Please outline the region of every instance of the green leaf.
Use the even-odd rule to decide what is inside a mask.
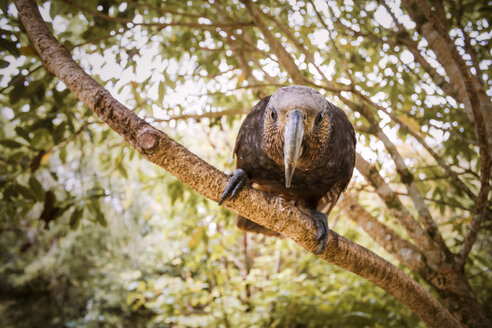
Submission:
[[[97,210],[96,213],[96,221],[100,224],[105,227],[107,227],[108,224],[104,214],[99,210]]]
[[[53,18],[58,15],[62,15],[72,11],[73,9],[69,6],[66,4],[59,1],[52,1],[54,2],[50,3],[50,16]]]
[[[11,64],[10,63],[2,59],[0,59],[0,69],[2,69],[7,67]]]
[[[158,104],[162,104],[163,102],[165,91],[165,84],[164,82],[160,82],[159,84],[158,91],[158,101],[157,99]]]
[[[0,144],[8,148],[12,148],[13,149],[18,148],[23,146],[22,144],[13,140],[0,140]]]
[[[59,158],[62,162],[64,164],[66,163],[67,151],[66,146],[62,148],[61,148],[60,152],[58,154]]]
[[[16,183],[15,188],[20,195],[28,199],[32,200],[36,200],[37,197],[36,196],[33,191],[32,191],[28,188],[22,185]]]
[[[58,144],[63,141],[64,133],[66,129],[66,124],[64,123],[62,123],[57,126],[54,129],[52,133],[53,139],[55,144]]]
[[[16,104],[21,98],[25,96],[25,92],[26,88],[24,84],[24,79],[20,80],[22,81],[17,82],[12,90],[9,94],[9,99],[11,104]],[[1,44],[0,46],[1,48]]]
[[[45,196],[45,192],[42,186],[38,180],[33,176],[31,176],[29,180],[29,186],[37,201],[43,201]]]
[[[70,227],[72,230],[76,230],[78,228],[81,218],[82,218],[84,209],[82,208],[76,207],[72,213],[70,217],[69,222]]]
[[[5,189],[3,193],[3,199],[7,200],[5,201],[9,201],[13,198],[17,197],[19,193],[20,192],[16,189],[14,184],[10,184]]]
[[[371,319],[371,315],[367,313],[359,311],[353,311],[355,312],[346,313],[342,316],[347,317],[358,317]]]
[[[107,221],[104,214],[101,209],[101,205],[99,201],[100,200],[94,199],[90,201],[89,210],[90,208],[91,212],[95,215],[95,221],[105,227],[107,226]],[[92,188],[95,189],[97,188]]]
[[[22,137],[24,139],[29,142],[31,142],[31,140],[29,136],[29,133],[23,128],[19,126],[18,125],[15,129],[15,132],[16,130],[18,136]]]
[[[121,164],[119,165],[118,165],[117,169],[120,174],[126,179],[128,179],[128,173],[126,169],[123,164],[122,166]]]
[[[85,127],[83,128],[85,133],[87,134],[92,144],[93,142],[94,144],[94,137],[92,132],[87,126],[83,126]]]
[[[5,38],[0,38],[0,49],[4,49],[6,50],[16,57],[19,56],[19,49],[18,51],[16,44],[18,43],[9,40],[3,39]]]

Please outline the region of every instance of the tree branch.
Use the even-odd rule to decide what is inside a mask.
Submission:
[[[223,116],[238,115],[242,115],[248,113],[249,110],[243,109],[230,109],[222,111],[214,112],[208,112],[201,114],[192,114],[174,115],[164,119],[148,118],[154,122],[167,122],[179,120],[183,120],[192,119],[196,121],[206,118],[219,118]]]
[[[43,66],[41,65],[39,65],[25,73],[27,74],[19,73],[17,76],[10,80],[8,84],[4,88],[0,89],[0,94],[4,92],[5,90],[18,83],[22,81],[24,81],[24,79],[32,74],[38,70]]]
[[[445,243],[439,231],[436,223],[433,219],[429,210],[421,194],[416,185],[414,177],[406,165],[403,158],[395,146],[381,128],[378,121],[375,116],[363,103],[359,104],[356,104],[339,94],[338,97],[348,106],[353,110],[358,112],[368,120],[370,125],[371,133],[380,139],[383,143],[386,149],[391,156],[394,162],[401,181],[405,186],[422,222],[426,229],[427,234],[432,238],[446,256],[447,257],[452,258],[451,253]]]
[[[435,160],[439,166],[444,169],[447,174],[449,174],[458,185],[468,196],[471,200],[475,201],[476,197],[474,193],[463,183],[459,177],[445,162],[425,141],[419,134],[412,129],[396,115],[389,111],[385,108],[373,102],[370,98],[355,90],[354,92],[357,96],[365,101],[369,104],[374,108],[383,112],[387,115],[394,121],[399,124],[401,128],[402,128],[415,138],[427,151]]]
[[[345,193],[342,198],[337,204],[349,218],[363,228],[366,233],[370,236],[390,254],[396,257],[400,263],[404,264],[414,272],[419,274],[424,278],[428,270],[423,259],[423,255],[415,245],[402,238],[398,233],[379,221],[360,205],[351,193]]]
[[[492,127],[489,132],[485,123],[492,124],[492,115],[490,98],[485,95],[487,101],[481,107],[480,100],[483,96],[483,89],[479,87],[478,83],[471,74],[463,59],[452,42],[447,32],[443,26],[432,13],[429,7],[421,0],[416,0],[417,8],[412,8],[423,15],[442,38],[444,50],[449,52],[454,63],[457,67],[459,71],[458,73],[463,81],[467,96],[470,101],[477,137],[481,162],[480,189],[476,202],[475,214],[470,225],[469,229],[459,253],[458,264],[464,266],[468,255],[475,241],[482,222],[486,216],[488,196],[489,195],[492,160],[490,152],[492,144],[489,144],[489,138],[492,138]]]
[[[484,82],[482,78],[482,74],[483,74],[479,64],[480,64],[479,59],[477,53],[474,48],[471,44],[471,39],[469,35],[466,31],[462,24],[461,17],[462,19],[462,1],[458,1],[460,2],[460,8],[458,10],[457,24],[459,27],[463,35],[465,47],[464,47],[466,51],[470,54],[472,61],[473,67],[475,68],[476,72],[476,76],[482,88],[484,87]]]
[[[351,91],[355,89],[355,86],[353,78],[351,73],[350,72],[347,61],[345,59],[338,48],[332,35],[332,31],[330,30],[328,26],[325,22],[321,14],[316,7],[315,2],[314,4],[313,0],[309,0],[318,19],[328,33],[330,41],[335,51],[344,65],[344,69],[348,77],[351,82],[347,87],[347,91]],[[315,66],[322,76],[325,76],[320,70],[319,68]],[[329,8],[330,14],[334,17],[333,13],[330,7]]]
[[[294,61],[288,52],[287,52],[282,45],[269,30],[267,25],[263,19],[261,12],[251,0],[243,0],[243,2],[252,17],[255,24],[261,31],[270,47],[271,51],[278,57],[279,61],[289,74],[292,78],[294,83],[299,84],[303,84],[304,78],[298,68]]]
[[[305,47],[280,20],[276,17],[270,14],[262,13],[264,15],[275,23],[279,29],[287,38],[305,57],[307,62],[312,64],[313,66],[321,76],[323,80],[325,85],[325,89],[331,91],[349,91],[353,88],[349,85],[341,85],[329,80],[326,75],[316,63],[314,57]],[[311,3],[315,9],[314,4],[311,1]]]
[[[138,2],[130,4],[134,6],[146,8],[157,11],[161,14],[169,14],[187,17],[196,18],[196,19],[200,18],[204,18],[209,19],[205,14],[201,15],[200,14],[196,14],[186,13],[159,7],[154,6],[144,3],[139,3]],[[162,4],[165,6],[165,3]]]
[[[440,263],[439,248],[434,245],[430,237],[421,227],[401,201],[398,196],[389,186],[380,175],[376,168],[365,160],[358,152],[356,155],[356,168],[375,189],[376,192],[389,210],[407,232],[414,241],[419,249],[428,256],[431,263]],[[430,251],[433,255],[429,254]]]
[[[170,26],[181,26],[193,28],[211,29],[220,28],[231,27],[235,28],[242,27],[248,25],[252,25],[252,22],[238,22],[227,24],[220,23],[212,24],[203,24],[191,22],[182,22],[160,23],[136,23],[131,20],[123,18],[111,16],[98,11],[90,9],[80,5],[68,0],[56,0],[67,4],[68,5],[96,16],[105,20],[122,24],[131,24],[141,26],[155,26],[160,28],[164,28]]]
[[[403,0],[402,4],[406,9],[414,22],[418,22],[416,27],[418,31],[428,42],[429,46],[434,52],[439,62],[445,70],[451,82],[455,87],[459,96],[457,100],[464,103],[467,116],[470,121],[474,122],[479,143],[488,146],[486,150],[492,153],[492,102],[485,92],[477,78],[473,76],[459,54],[442,23],[438,21],[431,9],[425,1],[419,0]],[[480,141],[485,136],[485,143]]]
[[[237,58],[238,64],[249,85],[256,85],[260,83],[254,76],[252,72],[252,68],[249,66],[249,62],[246,57],[246,52],[240,47],[236,44],[232,38],[234,35],[235,39],[237,35],[232,28],[223,29],[227,34],[226,42],[233,52]],[[224,8],[225,6],[219,1],[214,1],[213,5],[216,9],[218,13],[218,16],[221,21],[232,20],[232,17],[227,12]],[[259,87],[251,90],[255,93],[254,94],[259,96],[260,99],[266,96],[264,89]]]
[[[107,91],[82,70],[78,64],[73,61],[69,52],[57,42],[42,19],[33,0],[16,0],[15,2],[20,18],[46,69],[57,77],[85,104],[99,117],[129,142],[143,157],[167,170],[195,190],[216,202],[229,181],[227,176],[192,153],[161,131],[154,128],[112,97]],[[320,257],[328,261],[370,280],[404,303],[428,325],[432,327],[459,327],[460,325],[448,311],[418,284],[393,265],[361,246],[331,232],[327,246]],[[224,203],[226,207],[264,226],[291,238],[301,246],[312,252],[316,249],[316,226],[310,217],[281,198],[266,194],[247,186],[241,191],[236,199]]]
[[[385,8],[391,16],[398,29],[398,33],[395,37],[396,42],[403,45],[411,52],[415,59],[420,65],[430,76],[433,81],[438,87],[442,89],[444,93],[458,100],[459,95],[453,86],[440,74],[439,74],[435,68],[431,66],[427,59],[424,57],[418,47],[419,42],[412,39],[410,35],[406,30],[402,23],[400,23],[396,16],[386,2],[383,0],[382,3]]]

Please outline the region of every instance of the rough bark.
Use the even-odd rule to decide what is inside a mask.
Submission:
[[[72,59],[69,52],[57,42],[43,21],[33,0],[16,0],[15,4],[19,12],[19,16],[45,67],[49,72],[55,75],[85,104],[114,130],[122,136],[146,159],[164,168],[195,190],[214,201],[218,200],[228,181],[227,176],[192,153],[161,131],[154,128],[112,97],[106,90],[83,71]],[[346,239],[331,231],[327,246],[320,257],[327,261],[357,274],[373,282],[404,303],[428,325],[432,327],[460,327],[456,319],[418,284],[393,265],[363,247]],[[317,244],[314,239],[316,227],[313,221],[301,211],[281,198],[266,194],[247,186],[240,193],[236,199],[224,203],[226,207],[258,223],[290,238],[309,251],[314,252]]]

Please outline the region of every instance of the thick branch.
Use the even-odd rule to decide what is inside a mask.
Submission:
[[[449,83],[446,80],[443,76],[439,74],[435,68],[431,66],[427,59],[423,56],[418,48],[418,41],[413,40],[408,33],[402,23],[400,23],[396,16],[385,1],[379,2],[383,5],[392,18],[398,30],[397,32],[391,29],[386,30],[394,37],[392,38],[388,37],[384,39],[377,35],[363,32],[357,31],[337,20],[334,24],[340,26],[340,30],[349,31],[351,35],[367,38],[377,43],[383,44],[385,43],[393,47],[397,45],[405,46],[412,54],[416,62],[420,64],[424,71],[427,72],[437,86],[442,89],[444,93],[458,100],[459,96],[455,88]]]
[[[381,140],[395,163],[397,171],[406,187],[427,231],[427,233],[436,243],[445,254],[450,255],[450,253],[440,233],[434,220],[433,220],[422,196],[418,190],[415,182],[413,176],[408,169],[403,159],[394,145],[379,126],[379,123],[373,113],[367,109],[364,105],[358,106],[350,101],[339,93],[338,95],[341,100],[347,105],[364,116],[368,120],[371,127],[371,132]],[[338,55],[343,59],[339,51],[337,51]],[[318,18],[323,21],[320,15],[318,13]],[[362,95],[354,90],[359,97]],[[350,75],[348,69],[346,73]],[[433,249],[436,247],[430,247]]]
[[[414,241],[421,251],[426,253],[430,252],[434,255],[426,254],[430,262],[437,264],[441,262],[439,248],[432,244],[432,240],[424,231],[418,223],[412,216],[408,210],[400,200],[398,196],[388,185],[380,175],[376,168],[369,163],[361,156],[357,153],[356,160],[356,168],[375,189],[379,197],[385,202],[386,206],[393,215],[407,232]]]
[[[372,112],[363,104],[356,104],[339,94],[338,97],[348,106],[362,115],[368,120],[371,127],[371,132],[382,141],[386,149],[391,156],[394,162],[401,181],[405,186],[413,203],[419,214],[419,216],[426,229],[427,234],[432,238],[446,256],[451,258],[451,254],[444,241],[439,231],[436,223],[433,219],[423,197],[418,189],[413,175],[406,165],[403,158],[397,149],[395,145],[388,137],[381,128],[378,121]]]
[[[418,273],[425,278],[427,271],[422,255],[416,246],[401,237],[398,233],[379,221],[360,205],[351,193],[345,193],[339,202],[338,205],[349,218],[360,226],[380,245],[390,254],[394,255],[399,262],[410,268],[413,272]]]
[[[29,35],[47,70],[58,77],[80,100],[90,108],[114,130],[124,137],[143,157],[167,170],[195,190],[214,201],[218,200],[228,181],[228,177],[189,151],[162,132],[154,128],[112,97],[106,90],[83,71],[72,59],[69,52],[57,42],[43,21],[33,0],[16,0],[15,4],[19,12],[19,16]],[[320,257],[328,261],[370,280],[404,303],[428,325],[434,327],[459,327],[459,322],[418,284],[393,265],[361,246],[331,232],[327,246]],[[235,200],[225,202],[226,207],[264,226],[281,233],[312,252],[316,249],[316,226],[308,216],[281,198],[263,193],[250,187],[245,187]]]

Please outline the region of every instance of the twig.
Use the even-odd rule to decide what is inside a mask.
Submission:
[[[440,167],[444,169],[447,174],[449,174],[462,190],[467,194],[470,199],[475,200],[477,196],[463,183],[459,177],[444,161],[425,141],[420,135],[411,128],[397,116],[392,113],[382,106],[379,105],[374,102],[368,97],[364,95],[360,92],[356,90],[353,91],[358,97],[366,102],[374,108],[383,112],[387,115],[394,121],[397,123],[423,146],[426,150],[434,159],[438,163]]]
[[[471,38],[465,30],[462,24],[463,10],[463,1],[459,0],[458,3],[457,18],[456,18],[458,26],[463,35],[464,39],[465,50],[469,53],[472,59],[473,66],[476,71],[476,76],[483,89],[484,86],[484,82],[482,78],[482,72],[480,67],[479,62],[478,56],[475,50],[471,44]]]
[[[5,90],[21,81],[27,77],[27,76],[31,76],[30,75],[38,70],[43,67],[41,64],[34,68],[30,70],[29,70],[27,74],[22,74],[22,73],[18,75],[13,79],[9,82],[7,86],[1,89],[0,88],[0,93],[3,93]]]
[[[208,112],[201,114],[187,114],[170,116],[170,118],[158,119],[151,117],[146,117],[146,120],[157,122],[167,122],[179,120],[185,120],[192,119],[196,121],[200,121],[201,119],[208,118],[219,118],[224,116],[239,115],[243,115],[249,111],[245,109],[232,109],[216,112]]]
[[[242,0],[248,11],[252,17],[255,25],[259,28],[266,40],[270,47],[270,49],[277,57],[279,61],[284,68],[288,73],[292,79],[294,83],[299,84],[303,84],[305,80],[291,56],[285,49],[282,45],[280,41],[272,34],[262,16],[262,11],[250,0]]]
[[[435,199],[426,197],[423,198],[427,201],[433,202],[437,204],[448,206],[454,208],[458,208],[469,212],[473,212],[474,210],[463,206],[459,204],[454,203],[450,203],[445,201]],[[411,196],[407,193],[399,192],[395,192],[399,195],[402,196],[410,197]]]
[[[251,25],[251,22],[239,22],[227,24],[222,23],[210,24],[204,24],[189,22],[182,22],[160,23],[136,23],[130,20],[123,18],[111,16],[105,14],[101,12],[84,7],[72,2],[68,0],[56,0],[67,4],[73,7],[84,11],[106,20],[122,24],[132,24],[136,26],[154,26],[160,29],[171,26],[180,26],[193,28],[210,29],[229,27],[241,27],[247,25]]]

